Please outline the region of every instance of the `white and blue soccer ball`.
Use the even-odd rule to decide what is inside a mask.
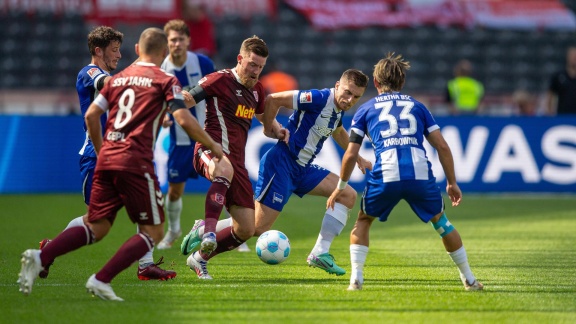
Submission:
[[[290,253],[290,242],[287,236],[283,233],[279,231],[275,230],[270,230],[260,235],[256,243],[256,252],[258,256],[263,262],[268,264],[275,265],[281,263],[286,260]]]

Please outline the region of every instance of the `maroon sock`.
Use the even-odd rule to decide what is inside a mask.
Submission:
[[[147,234],[140,233],[133,236],[124,243],[116,253],[96,275],[96,279],[105,283],[110,283],[113,278],[147,253],[153,246],[153,241]]]
[[[40,258],[41,260],[41,264],[44,266],[54,261],[55,258],[75,250],[83,246],[91,244],[94,242],[94,235],[87,225],[77,226],[66,229],[62,232],[41,250]]]
[[[245,241],[236,236],[234,232],[233,227],[230,226],[223,229],[217,233],[217,247],[210,255],[206,255],[200,252],[199,251],[200,255],[204,260],[208,260],[220,253],[229,251],[234,249],[244,243]]]
[[[208,190],[206,197],[205,208],[205,222],[204,233],[212,232],[216,232],[216,226],[225,203],[225,199],[227,191],[230,186],[230,182],[226,178],[222,177],[215,177],[215,178]]]

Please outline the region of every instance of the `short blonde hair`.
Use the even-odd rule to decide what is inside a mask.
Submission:
[[[381,59],[374,67],[373,77],[380,87],[378,90],[383,91],[400,91],[403,87],[405,83],[406,73],[410,66],[409,62],[404,60],[400,54],[396,54],[393,52],[388,52],[385,58]]]

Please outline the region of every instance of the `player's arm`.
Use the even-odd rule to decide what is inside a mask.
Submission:
[[[341,125],[339,125],[332,134],[333,138],[338,145],[346,151],[350,142],[350,138],[344,127]],[[372,163],[362,157],[363,156],[358,155],[357,163],[358,167],[363,174],[366,174],[366,169],[372,170]]]
[[[111,78],[111,76],[102,74],[102,76],[100,76],[95,80],[94,85],[96,89],[96,90],[100,91],[103,89],[104,85],[108,83],[108,82]]]
[[[446,190],[452,202],[452,206],[458,206],[462,197],[462,193],[456,181],[455,171],[453,157],[450,148],[441,133],[439,129],[438,129],[431,132],[427,137],[428,142],[437,150],[439,159],[445,174],[447,182],[447,186]]]
[[[289,109],[293,109],[293,103],[294,91],[283,91],[285,92],[272,93],[265,97],[264,110],[261,121],[264,127],[264,134],[269,137],[273,138],[277,138],[288,142],[288,132],[277,122],[276,117],[281,106]]]
[[[342,159],[342,165],[340,173],[340,178],[337,186],[334,190],[330,196],[327,201],[326,208],[333,210],[337,199],[342,193],[346,187],[351,175],[357,160],[359,156],[359,151],[361,147],[362,136],[359,141],[350,141]]]
[[[100,94],[91,104],[88,109],[85,115],[85,121],[88,131],[89,136],[93,144],[96,154],[98,155],[102,145],[103,140],[102,135],[102,126],[100,121],[101,115],[105,113],[107,109],[107,103],[105,99]]]
[[[197,104],[199,102],[203,100],[207,97],[207,93],[205,91],[200,85],[195,86],[189,90],[183,90],[182,93],[184,97],[184,102],[186,106],[186,108],[191,108]]]
[[[218,159],[221,159],[223,155],[223,151],[221,145],[213,140],[208,133],[206,133],[196,119],[186,107],[183,100],[173,99],[168,103],[171,111],[176,121],[186,132],[191,138],[209,148]]]

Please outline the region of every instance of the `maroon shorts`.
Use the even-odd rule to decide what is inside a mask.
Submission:
[[[101,219],[107,219],[113,223],[119,210],[124,206],[132,222],[144,225],[155,225],[164,223],[163,196],[156,175],[148,173],[137,174],[132,172],[113,170],[96,170],[94,175],[88,214],[88,219],[90,222]]]
[[[226,205],[227,209],[234,205],[251,209],[255,209],[253,187],[243,161],[236,161],[229,159],[233,167],[234,173],[232,181],[226,195]],[[209,169],[209,163],[214,157],[209,149],[199,143],[197,143],[195,147],[195,152],[193,161],[196,172],[201,175],[210,180]]]

